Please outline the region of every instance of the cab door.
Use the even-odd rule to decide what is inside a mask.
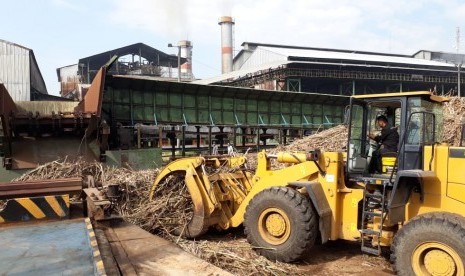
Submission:
[[[406,124],[407,126],[406,132],[402,138],[401,155],[402,157],[399,165],[399,169],[402,170],[423,169],[423,147],[429,145],[433,145],[438,139],[438,133],[436,115],[431,107],[430,108],[431,103],[420,99],[421,98],[410,98],[408,101],[408,116]]]
[[[367,105],[365,102],[358,100],[352,97],[350,102],[349,117],[349,134],[347,150],[347,172],[350,174],[361,174],[365,172],[367,168],[368,164],[367,155],[367,139],[366,135],[367,131],[367,126],[365,122],[367,121]]]

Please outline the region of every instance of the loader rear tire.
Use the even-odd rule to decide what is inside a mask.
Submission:
[[[301,259],[314,244],[318,234],[317,219],[315,212],[309,200],[303,195],[294,189],[287,187],[273,187],[262,191],[253,198],[247,207],[244,221],[245,233],[249,242],[259,254],[264,256],[269,259],[285,262],[292,262]]]
[[[394,263],[394,268],[398,275],[465,275],[465,242],[465,218],[461,216],[443,212],[435,212],[418,216],[401,228],[395,237],[392,247],[391,261]]]

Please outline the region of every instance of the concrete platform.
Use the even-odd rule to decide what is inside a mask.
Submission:
[[[74,220],[19,224],[21,225],[13,225],[0,228],[0,275],[93,275],[98,274],[94,259],[94,255],[99,254],[94,251],[87,227],[88,223],[83,219],[72,219]]]
[[[113,224],[104,231],[111,246],[111,250],[120,270],[123,275],[225,275],[233,275],[221,269],[186,252],[173,243],[152,234],[136,226],[126,222],[121,222],[117,225]]]

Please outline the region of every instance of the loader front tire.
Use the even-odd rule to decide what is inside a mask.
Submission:
[[[259,254],[264,256],[269,259],[285,262],[292,262],[301,259],[310,248],[314,245],[318,232],[318,226],[316,214],[309,200],[303,195],[294,189],[287,187],[273,187],[262,191],[253,198],[247,207],[244,221],[245,233],[249,242]]]
[[[392,249],[391,260],[398,275],[450,275],[452,276],[465,275],[465,243],[463,242],[465,238],[465,218],[454,214],[442,212],[436,212],[417,216],[400,229],[396,236],[392,245]]]

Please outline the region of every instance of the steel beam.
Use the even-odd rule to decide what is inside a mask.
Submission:
[[[41,180],[30,181],[16,182],[0,182],[0,199],[5,199],[19,197],[42,196],[48,195],[63,194],[79,194],[82,189],[82,178],[67,178],[65,179]]]

